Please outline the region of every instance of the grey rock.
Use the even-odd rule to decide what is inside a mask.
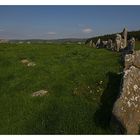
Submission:
[[[122,38],[120,34],[116,34],[115,45],[115,49],[118,53],[122,45]]]
[[[135,67],[140,68],[140,49],[139,51],[135,51],[134,54],[134,59],[133,62],[134,60],[133,64]]]
[[[21,63],[29,67],[33,67],[37,64],[36,63],[31,61],[27,59],[23,59],[22,61],[21,59]]]
[[[22,58],[21,63],[26,64],[30,63],[29,62],[29,60],[27,59],[23,59]]]
[[[48,91],[46,90],[41,90],[34,92],[32,95],[32,97],[43,96],[47,95]]]
[[[101,39],[99,38],[96,43],[96,48],[100,48],[101,43]]]
[[[130,51],[134,51],[135,47],[135,38],[133,36],[128,42],[128,50]]]
[[[137,134],[139,133],[140,119],[140,66],[140,51],[137,51],[132,54],[130,54],[126,55],[125,60],[125,66],[123,78],[123,82],[121,90],[120,96],[117,100],[114,105],[113,112],[113,114],[125,129],[127,134]]]
[[[29,67],[33,67],[37,64],[34,62],[30,62],[26,65]]]
[[[123,43],[122,48],[126,48],[127,44],[127,32],[128,32],[126,28],[124,28],[122,34],[123,39]]]

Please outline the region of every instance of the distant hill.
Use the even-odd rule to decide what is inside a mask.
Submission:
[[[88,38],[83,39],[85,38],[80,39],[82,38],[72,38],[56,39],[31,39],[19,40],[21,39],[17,40],[19,39],[11,40],[6,40],[6,43],[8,42],[13,43],[74,43],[81,42],[86,44],[91,40],[96,43],[99,37],[101,40],[106,40],[110,39],[114,40],[116,35],[116,33],[113,34],[108,34],[100,36],[93,37],[86,39]],[[136,40],[140,40],[140,30],[138,31],[132,31],[128,32],[128,39],[131,37],[135,37]],[[5,43],[3,40],[0,40],[0,43]],[[119,34],[121,34],[120,32]]]
[[[85,42],[86,40],[87,39],[73,38],[66,38],[64,39],[52,39],[46,40],[48,39],[44,40],[46,39],[33,39],[19,40],[11,40],[8,42],[13,43],[72,43],[81,42]]]
[[[86,44],[91,40],[94,40],[92,41],[96,43],[99,38],[102,40],[106,40],[110,39],[114,40],[117,33],[113,33],[115,34],[109,34],[101,36],[100,36],[89,38],[85,41],[85,45]],[[140,30],[138,31],[132,31],[128,32],[128,39],[130,39],[130,37],[135,37],[136,40],[140,40]],[[120,32],[119,34],[121,34]]]

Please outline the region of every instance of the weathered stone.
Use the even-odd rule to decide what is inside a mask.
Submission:
[[[128,50],[133,52],[135,48],[135,38],[133,36],[128,42]]]
[[[138,51],[136,51],[132,54],[126,54],[125,57],[125,70],[129,68],[129,67],[133,65],[134,66],[140,68],[140,50]]]
[[[125,66],[125,70],[130,68],[133,64],[134,59],[134,55],[130,54],[126,54],[125,57],[125,62],[124,60],[125,64],[124,63]]]
[[[21,63],[26,64],[30,63],[29,62],[29,60],[28,59],[25,59],[21,60]]]
[[[136,67],[140,68],[140,49],[139,51],[135,51],[134,54],[134,60],[133,65]]]
[[[100,48],[101,43],[101,39],[99,38],[96,43],[96,48]]]
[[[34,67],[36,64],[34,62],[30,62],[26,65],[29,67]]]
[[[122,33],[123,41],[122,45],[123,43],[122,48],[126,48],[127,44],[127,29],[125,27]]]
[[[24,59],[20,61],[22,62],[20,63],[22,63],[27,66],[30,67],[32,67],[36,65],[36,63],[28,60],[29,59]]]
[[[107,49],[109,49],[113,50],[113,42],[110,38],[107,42]]]
[[[108,41],[102,41],[102,45],[105,49],[107,47]]]
[[[94,42],[92,44],[93,49],[94,48],[96,48],[96,46]]]
[[[116,34],[115,44],[116,42],[115,48],[118,53],[122,45],[122,38],[120,34]]]
[[[123,82],[120,96],[116,102],[115,102],[113,110],[113,114],[125,129],[127,134],[137,134],[139,133],[140,119],[140,66],[139,68],[140,64],[140,51],[136,51],[136,52],[132,54],[126,55],[125,60],[125,66],[126,68],[124,70]]]
[[[94,41],[90,40],[89,45],[89,47],[92,47],[93,42]]]
[[[43,96],[47,95],[48,91],[44,90],[40,90],[38,91],[33,93],[32,96],[34,97],[39,96]]]

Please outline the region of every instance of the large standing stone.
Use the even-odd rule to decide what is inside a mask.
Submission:
[[[123,44],[122,47],[122,48],[126,48],[127,44],[127,29],[125,27],[122,33],[123,42],[121,43]]]
[[[115,103],[113,110],[113,114],[122,125],[125,129],[127,134],[137,134],[139,133],[140,119],[140,51],[137,51],[133,54],[126,55],[125,60],[125,66],[123,80],[122,88],[120,97],[118,99]]]
[[[128,50],[133,52],[135,48],[135,38],[133,36],[128,42]]]
[[[107,49],[111,49],[112,51],[113,47],[113,42],[110,38],[107,43]]]
[[[102,45],[105,49],[107,47],[108,41],[102,41]]]
[[[89,47],[92,47],[93,46],[93,42],[94,41],[90,40],[89,45]]]
[[[96,48],[100,48],[101,43],[101,39],[99,38],[96,43]]]
[[[116,45],[115,47],[117,48],[115,48],[118,53],[122,45],[122,38],[120,34],[116,34],[115,44],[116,42],[115,46]]]

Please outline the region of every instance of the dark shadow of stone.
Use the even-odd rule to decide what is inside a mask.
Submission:
[[[122,75],[120,74],[118,74],[110,72],[108,74],[107,72],[108,79],[108,83],[106,88],[103,93],[101,97],[101,101],[100,102],[101,104],[95,114],[95,119],[94,117],[97,126],[102,127],[104,129],[111,129],[110,126],[110,122],[112,118],[112,114],[113,106],[119,95],[120,91],[120,85],[122,77]],[[114,133],[113,130],[112,133]]]

